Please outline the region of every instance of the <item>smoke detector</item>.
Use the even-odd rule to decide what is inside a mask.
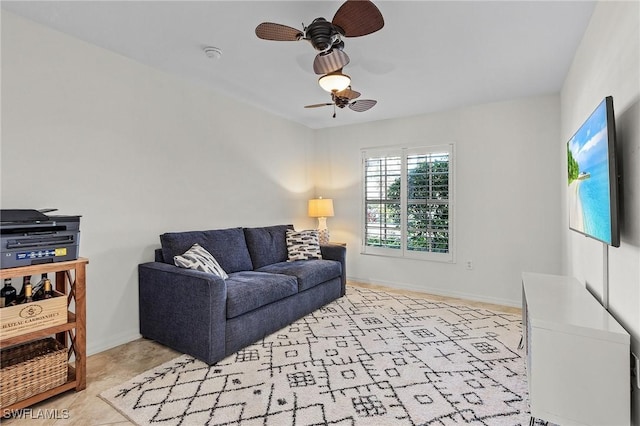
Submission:
[[[203,49],[207,57],[213,59],[220,59],[222,55],[222,51],[220,48],[209,46],[207,46],[203,48]]]

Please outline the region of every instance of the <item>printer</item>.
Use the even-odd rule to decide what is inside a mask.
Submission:
[[[0,254],[0,268],[2,269],[39,264],[74,260],[78,258],[80,232],[79,228],[80,216],[59,216],[49,215],[37,210],[21,209],[23,210],[0,210],[0,237],[1,241]]]

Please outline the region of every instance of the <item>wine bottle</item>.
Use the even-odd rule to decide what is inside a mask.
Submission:
[[[43,273],[41,276],[41,280],[36,284],[32,287],[33,300],[39,300],[44,298],[44,288],[45,282],[48,278],[47,273]]]
[[[17,290],[11,285],[11,278],[6,278],[4,281],[4,287],[0,291],[0,307],[6,307],[11,306],[16,304]]]
[[[25,294],[27,283],[30,287],[31,286],[30,282],[31,276],[24,276],[23,279],[23,284],[21,289],[16,299],[16,304],[20,304],[25,303],[24,298],[25,300]]]
[[[24,303],[28,303],[33,302],[32,291],[32,286],[30,282],[30,276],[28,281],[24,283],[25,296],[23,304]]]
[[[52,298],[53,297],[53,293],[51,281],[47,278],[45,278],[44,287],[44,294],[43,298],[46,299]]]

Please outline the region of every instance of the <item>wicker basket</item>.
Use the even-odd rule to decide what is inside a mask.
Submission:
[[[59,342],[51,337],[7,348],[0,353],[0,409],[61,385],[67,381],[68,364],[67,359],[67,349]]]

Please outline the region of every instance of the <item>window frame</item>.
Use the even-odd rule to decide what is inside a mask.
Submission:
[[[455,147],[453,143],[428,146],[386,147],[364,148],[361,151],[361,213],[360,217],[361,225],[361,254],[442,262],[449,263],[455,263],[455,230],[456,220],[455,197],[456,193],[455,186]],[[448,253],[442,253],[426,251],[409,250],[407,246],[408,222],[407,214],[408,208],[408,157],[415,155],[428,155],[445,152],[449,155],[448,192],[448,216],[449,220],[448,233]],[[367,245],[367,159],[376,158],[385,158],[387,157],[400,157],[401,161],[400,219],[401,241],[400,249]]]

